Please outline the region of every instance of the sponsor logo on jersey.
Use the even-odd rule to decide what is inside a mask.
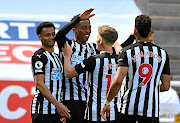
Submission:
[[[62,76],[62,72],[61,68],[53,68],[51,74],[51,79],[54,80],[59,80]]]
[[[84,56],[73,55],[71,59],[71,65],[73,66],[78,64],[82,62],[84,58]]]

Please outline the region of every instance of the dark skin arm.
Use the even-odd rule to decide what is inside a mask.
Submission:
[[[68,113],[70,112],[68,108],[64,105],[59,102],[59,101],[55,99],[53,95],[51,93],[47,86],[46,86],[44,82],[45,78],[45,75],[43,74],[38,74],[40,75],[35,75],[34,78],[36,87],[37,87],[43,96],[47,99],[56,107],[58,112],[62,117],[66,118],[70,118],[72,116]]]
[[[170,75],[164,74],[162,74],[160,80],[161,78],[161,82],[162,82],[160,86],[160,92],[167,91],[169,90],[170,86],[170,81],[171,79]]]

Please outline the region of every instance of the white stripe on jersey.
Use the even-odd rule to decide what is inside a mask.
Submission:
[[[153,82],[155,78],[158,67],[158,61],[157,60],[153,60],[153,72],[151,82],[152,84],[150,86],[150,90],[153,90],[154,86],[154,82]],[[153,116],[152,115],[153,106],[152,108],[153,97],[153,91],[150,91],[149,96],[148,107],[147,116],[149,117]],[[154,53],[157,54],[158,54],[158,49],[156,47],[152,47]],[[156,81],[156,85],[158,85],[159,82]],[[158,97],[157,94],[156,97]]]
[[[166,55],[165,51],[161,49],[161,51],[162,59],[161,64],[157,78],[156,84],[157,82],[156,87],[157,89],[160,84],[160,79],[163,68],[166,60]],[[156,107],[155,113],[156,115],[154,116],[158,117],[159,111],[158,107]],[[156,92],[156,97],[160,98],[159,97],[159,94],[158,89],[154,90],[156,91],[155,94]],[[159,106],[159,102],[158,101],[160,100],[156,99],[155,102],[156,100],[155,105],[158,106]]]
[[[133,113],[134,109],[135,99],[134,97],[136,97],[137,90],[138,86],[139,82],[138,84],[139,80],[139,76],[137,70],[134,76],[134,80],[130,80],[132,82],[133,81],[133,87],[130,100],[130,104],[128,105],[130,105],[128,110],[128,114],[131,115],[133,115],[134,111]],[[141,63],[141,59],[137,59],[136,62],[136,68],[138,68],[139,67]],[[134,50],[135,48],[135,54],[138,54],[140,51],[139,47],[135,47]],[[133,76],[132,74],[131,76]],[[133,72],[132,73],[133,75]]]

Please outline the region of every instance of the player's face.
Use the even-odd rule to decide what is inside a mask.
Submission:
[[[96,45],[97,43],[96,47],[97,45],[96,49],[100,50],[100,48],[101,40],[102,40],[100,35],[98,33],[97,38]]]
[[[86,40],[87,42],[91,33],[91,28],[90,21],[86,20],[83,20],[79,22],[75,27],[73,31],[74,31],[77,42],[81,44],[86,44]]]
[[[47,28],[42,28],[42,32],[40,33],[39,38],[42,42],[42,45],[48,47],[53,47],[55,43],[55,31],[53,27],[45,27]]]

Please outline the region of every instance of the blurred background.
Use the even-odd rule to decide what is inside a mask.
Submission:
[[[170,59],[170,63],[172,78],[171,87],[169,91],[160,93],[160,119],[161,123],[174,123],[174,118],[180,110],[180,104],[179,100],[180,92],[180,43],[180,0],[115,0],[111,1],[107,0],[65,0],[67,1],[59,0],[16,0],[1,0],[0,15],[0,123],[31,123],[30,112],[30,106],[34,93],[35,86],[33,80],[30,63],[31,57],[34,51],[41,47],[41,43],[36,34],[36,28],[38,24],[44,21],[50,21],[54,23],[56,27],[56,31],[69,22],[73,16],[80,13],[89,8],[95,8],[93,12],[95,16],[91,18],[91,24],[92,28],[91,35],[89,39],[90,42],[96,42],[96,38],[98,26],[103,25],[109,25],[115,28],[119,34],[118,42],[121,43],[126,40],[131,33],[133,33],[135,17],[140,14],[148,14],[152,19],[152,28],[154,31],[154,37],[155,43],[164,48],[168,52]],[[72,31],[67,35],[70,39],[74,38]],[[55,49],[57,53],[58,51],[57,45]]]

